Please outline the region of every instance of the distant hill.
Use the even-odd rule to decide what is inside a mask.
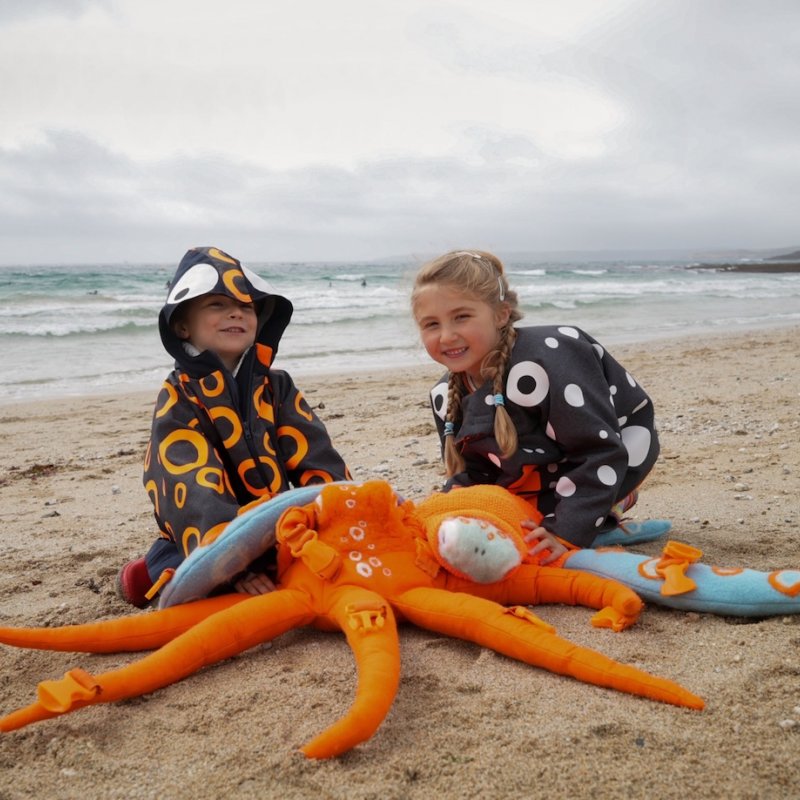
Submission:
[[[800,261],[800,250],[796,250],[789,253],[776,255],[768,257],[766,260],[773,261],[791,261],[796,262]]]
[[[800,250],[796,244],[788,246],[758,249],[725,249],[697,251],[695,255],[698,261],[705,262],[727,262],[731,263],[748,261],[761,262],[769,260],[798,260],[797,256]],[[798,251],[793,254],[789,251]]]

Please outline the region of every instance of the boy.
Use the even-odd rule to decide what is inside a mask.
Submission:
[[[280,340],[294,310],[288,299],[271,293],[268,284],[233,257],[212,246],[190,249],[180,262],[158,321],[163,344],[175,361],[175,368],[168,376],[157,399],[144,468],[144,486],[152,501],[160,535],[145,556],[125,564],[117,578],[118,593],[126,602],[141,608],[149,603],[147,595],[164,570],[176,567],[197,546],[214,540],[245,504],[299,485],[350,479],[349,470],[332,444],[326,430],[286,372],[270,368]],[[236,584],[238,589],[255,595],[275,588],[265,573],[254,571]]]

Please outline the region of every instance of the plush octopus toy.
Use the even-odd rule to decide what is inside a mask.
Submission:
[[[385,481],[362,484],[331,484],[249,510],[231,530],[182,564],[162,595],[162,608],[152,612],[92,624],[54,628],[0,628],[0,642],[21,647],[98,652],[156,650],[129,666],[95,676],[77,667],[60,679],[40,683],[36,702],[0,719],[0,730],[9,731],[96,703],[115,701],[153,691],[299,626],[343,631],[358,663],[358,685],[354,702],[345,715],[300,749],[314,759],[338,756],[372,736],[388,713],[399,685],[400,655],[397,622],[404,620],[433,631],[474,642],[518,660],[591,683],[693,709],[703,709],[703,700],[670,680],[657,677],[562,639],[527,607],[543,603],[579,604],[600,610],[594,624],[620,631],[636,621],[643,604],[635,592],[612,580],[579,571],[529,564],[520,522],[530,516],[530,506],[501,488],[481,486],[433,496],[417,505],[399,498]],[[214,565],[230,578],[239,568],[235,558],[252,558],[248,548],[262,548],[273,536],[266,528],[281,509],[274,530],[278,545],[279,589],[260,596],[226,594],[183,602],[180,589],[192,585],[192,573],[201,573],[209,589]],[[314,498],[302,505],[294,504],[302,497]]]

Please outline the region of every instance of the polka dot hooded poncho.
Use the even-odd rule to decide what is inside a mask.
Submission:
[[[558,536],[580,547],[590,546],[596,535],[617,525],[609,513],[613,504],[635,489],[652,469],[659,452],[652,402],[640,385],[594,338],[577,328],[564,326],[520,327],[505,377],[504,403],[520,437],[517,453],[504,459],[493,434],[495,407],[491,381],[462,399],[462,419],[455,424],[455,442],[466,462],[466,470],[449,478],[446,488],[482,484],[498,484],[527,499],[543,516],[543,526]],[[431,401],[439,434],[443,445],[448,379],[446,374],[431,391]]]

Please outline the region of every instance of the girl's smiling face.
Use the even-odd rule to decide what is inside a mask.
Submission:
[[[464,372],[477,383],[481,383],[480,368],[485,356],[498,346],[501,328],[509,321],[509,308],[503,304],[499,310],[453,286],[432,283],[418,289],[414,304],[414,313],[424,347],[431,358],[442,365],[451,372]]]
[[[210,350],[217,354],[229,370],[233,370],[242,354],[254,343],[257,325],[257,316],[253,304],[240,302],[226,295],[216,294],[208,294],[189,300],[185,311],[182,310],[180,321],[175,324],[175,332],[182,339],[187,340],[200,351]]]

